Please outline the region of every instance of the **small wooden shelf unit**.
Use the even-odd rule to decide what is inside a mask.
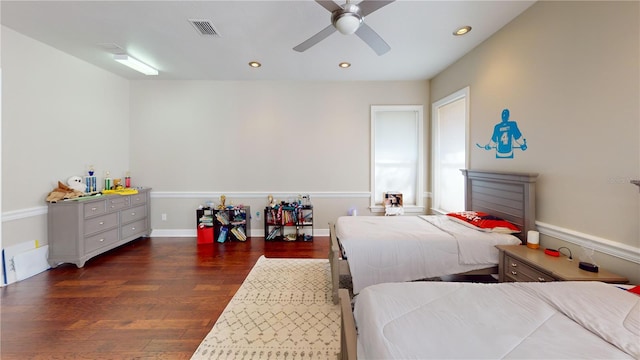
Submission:
[[[288,241],[313,241],[313,206],[309,205],[302,205],[295,203],[286,204],[282,203],[273,207],[267,206],[264,211],[265,241],[272,241],[281,240]]]

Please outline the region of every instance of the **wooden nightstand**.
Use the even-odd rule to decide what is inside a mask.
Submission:
[[[499,282],[528,282],[532,281],[536,282],[557,281],[600,281],[610,283],[627,283],[628,279],[622,276],[601,269],[596,273],[586,271],[579,268],[578,265],[579,260],[574,258],[573,261],[569,261],[567,256],[561,254],[560,257],[553,257],[545,254],[542,248],[538,249],[531,249],[523,245],[497,245],[500,252],[499,261]]]

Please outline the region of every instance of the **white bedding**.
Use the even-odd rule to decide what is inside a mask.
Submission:
[[[419,216],[349,216],[339,217],[335,224],[336,234],[348,259],[355,294],[367,286],[387,282],[408,281],[454,274],[495,266],[498,262],[498,251],[494,246],[501,244],[521,244],[520,240],[513,235],[483,232],[470,228],[448,219],[446,215],[425,215]]]
[[[640,296],[625,291],[613,285],[597,282],[510,283],[492,284],[422,282],[378,284],[364,289],[355,299],[354,315],[358,331],[358,359],[420,359],[467,358],[480,359],[523,358],[552,359],[568,358],[619,359],[640,358]]]

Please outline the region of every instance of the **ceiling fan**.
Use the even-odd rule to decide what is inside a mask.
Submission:
[[[348,0],[343,7],[331,0],[314,0],[319,4],[331,12],[331,24],[307,40],[293,48],[296,51],[303,52],[326,38],[337,30],[342,34],[349,35],[354,33],[372,48],[378,55],[382,55],[390,50],[390,46],[370,27],[364,21],[364,17],[385,6],[396,0],[364,0],[357,4],[352,4]]]

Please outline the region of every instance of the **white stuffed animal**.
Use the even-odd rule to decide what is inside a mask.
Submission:
[[[79,176],[72,176],[67,180],[67,184],[71,189],[85,193],[86,189],[86,185],[83,181],[83,179]]]

